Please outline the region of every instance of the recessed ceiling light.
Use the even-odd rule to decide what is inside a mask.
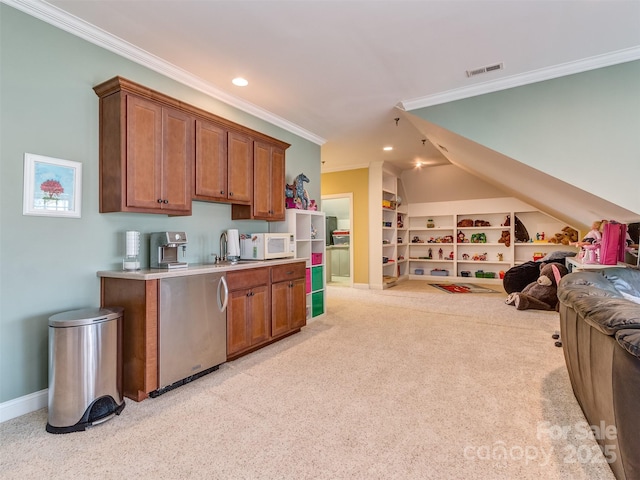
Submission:
[[[393,147],[391,146],[387,146],[383,147],[383,150],[386,151],[392,151],[393,149]]]
[[[241,77],[237,77],[233,79],[232,82],[234,85],[243,87],[248,85],[248,81],[245,79]]]

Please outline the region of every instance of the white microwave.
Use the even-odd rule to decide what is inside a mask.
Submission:
[[[243,259],[263,260],[283,258],[293,258],[295,255],[295,238],[294,234],[288,233],[256,233],[258,234],[243,235],[240,241],[240,258]]]

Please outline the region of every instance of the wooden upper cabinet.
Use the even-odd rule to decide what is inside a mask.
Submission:
[[[194,199],[209,201],[226,201],[228,197],[227,182],[227,129],[214,123],[202,120],[196,120],[195,129],[195,166],[193,171],[194,185]]]
[[[172,215],[191,215],[191,199],[232,203],[232,219],[284,220],[285,149],[290,145],[120,77],[115,77],[93,88],[100,99],[100,212],[121,212],[162,213]]]
[[[232,206],[232,219],[252,219],[272,221],[280,221],[285,219],[285,149],[281,146],[261,141],[255,140],[253,146],[253,203],[251,207]]]
[[[195,142],[196,148],[194,173],[193,171],[194,199],[198,200],[218,202],[232,202],[250,205],[252,198],[252,155],[253,143],[251,138],[247,135],[228,130],[225,126],[213,122],[197,119],[196,124]]]
[[[100,97],[100,212],[122,212],[159,213],[173,215],[191,215],[191,167],[193,160],[194,119],[190,114],[119,88],[114,91],[109,91]],[[101,90],[99,85],[95,91],[100,95]]]
[[[230,130],[228,134],[228,174],[229,200],[234,203],[250,204],[253,198],[252,191],[254,174],[253,165],[253,139],[248,135]]]

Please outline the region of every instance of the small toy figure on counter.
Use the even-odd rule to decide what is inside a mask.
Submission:
[[[428,259],[432,259],[433,258],[432,255],[432,250],[430,247],[428,250]]]
[[[442,260],[443,258],[443,250],[441,247],[438,252],[439,256],[439,259]]]

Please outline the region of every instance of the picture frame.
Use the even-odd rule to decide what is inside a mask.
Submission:
[[[81,218],[82,163],[78,162],[28,153],[24,153],[24,182],[23,215],[63,217],[74,218]]]

